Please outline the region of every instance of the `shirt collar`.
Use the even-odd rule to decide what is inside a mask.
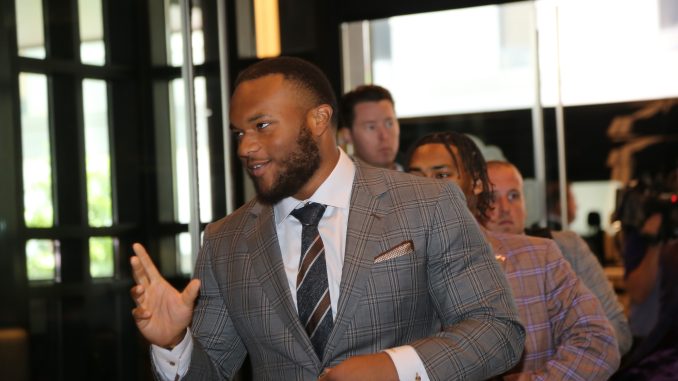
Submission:
[[[337,208],[349,209],[351,193],[356,170],[354,163],[342,149],[338,147],[340,155],[339,159],[335,167],[328,177],[308,200],[299,200],[292,197],[288,197],[273,205],[276,225],[282,223],[289,214],[302,203],[310,202],[314,202],[323,204]]]

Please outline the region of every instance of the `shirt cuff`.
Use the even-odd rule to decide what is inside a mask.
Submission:
[[[193,346],[192,335],[189,328],[182,341],[171,350],[166,349],[156,345],[151,345],[151,354],[158,376],[164,381],[173,381],[181,378],[187,373],[190,363]]]
[[[407,345],[398,347],[386,349],[384,350],[391,358],[397,370],[398,376],[401,381],[429,381],[429,378],[422,361],[415,349],[411,346]]]

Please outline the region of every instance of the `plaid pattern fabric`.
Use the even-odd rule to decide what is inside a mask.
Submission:
[[[632,343],[632,336],[626,316],[613,288],[598,260],[592,252],[586,242],[573,231],[553,231],[551,236],[574,271],[588,289],[597,297],[608,319],[614,328],[620,351],[622,355],[630,350]]]
[[[504,378],[510,380],[522,378],[545,380],[607,380],[618,367],[620,357],[614,332],[597,299],[583,284],[573,271],[552,240],[527,236],[485,232],[495,252],[505,258],[502,264],[516,302],[520,316],[527,332],[522,362]]]
[[[466,207],[465,200],[459,189],[451,184],[356,164],[356,176],[353,184],[340,291],[334,326],[321,359],[315,354],[312,344],[298,318],[285,275],[271,207],[251,201],[229,216],[208,226],[196,267],[196,275],[202,282],[192,324],[195,347],[186,380],[231,378],[249,353],[254,380],[315,380],[325,367],[336,365],[352,356],[375,353],[387,348],[410,344],[415,348],[432,380],[470,379],[482,380],[506,371],[519,360],[525,336],[505,278],[480,230]],[[374,259],[405,242],[412,241],[413,252],[376,263]]]

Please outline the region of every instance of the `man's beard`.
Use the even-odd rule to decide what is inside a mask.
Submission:
[[[269,190],[263,189],[257,180],[253,178],[259,201],[263,203],[270,204],[274,204],[287,197],[293,196],[306,184],[319,167],[320,163],[320,156],[319,149],[306,125],[301,126],[299,134],[296,141],[297,146],[296,149],[280,162],[280,170]]]

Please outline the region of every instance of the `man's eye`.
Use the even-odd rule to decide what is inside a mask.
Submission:
[[[440,179],[444,179],[450,177],[450,174],[448,173],[437,173],[436,175],[435,173],[435,178]]]
[[[519,200],[521,196],[520,193],[516,192],[513,192],[509,193],[507,198],[508,198],[509,201],[514,201]]]
[[[259,122],[261,123],[257,123],[256,126],[257,129],[264,129],[270,125],[272,123],[268,122]]]
[[[367,130],[371,130],[370,131],[375,129],[377,127],[373,124],[368,124],[364,126]]]
[[[245,134],[241,131],[233,130],[232,133],[235,139],[240,139]]]

